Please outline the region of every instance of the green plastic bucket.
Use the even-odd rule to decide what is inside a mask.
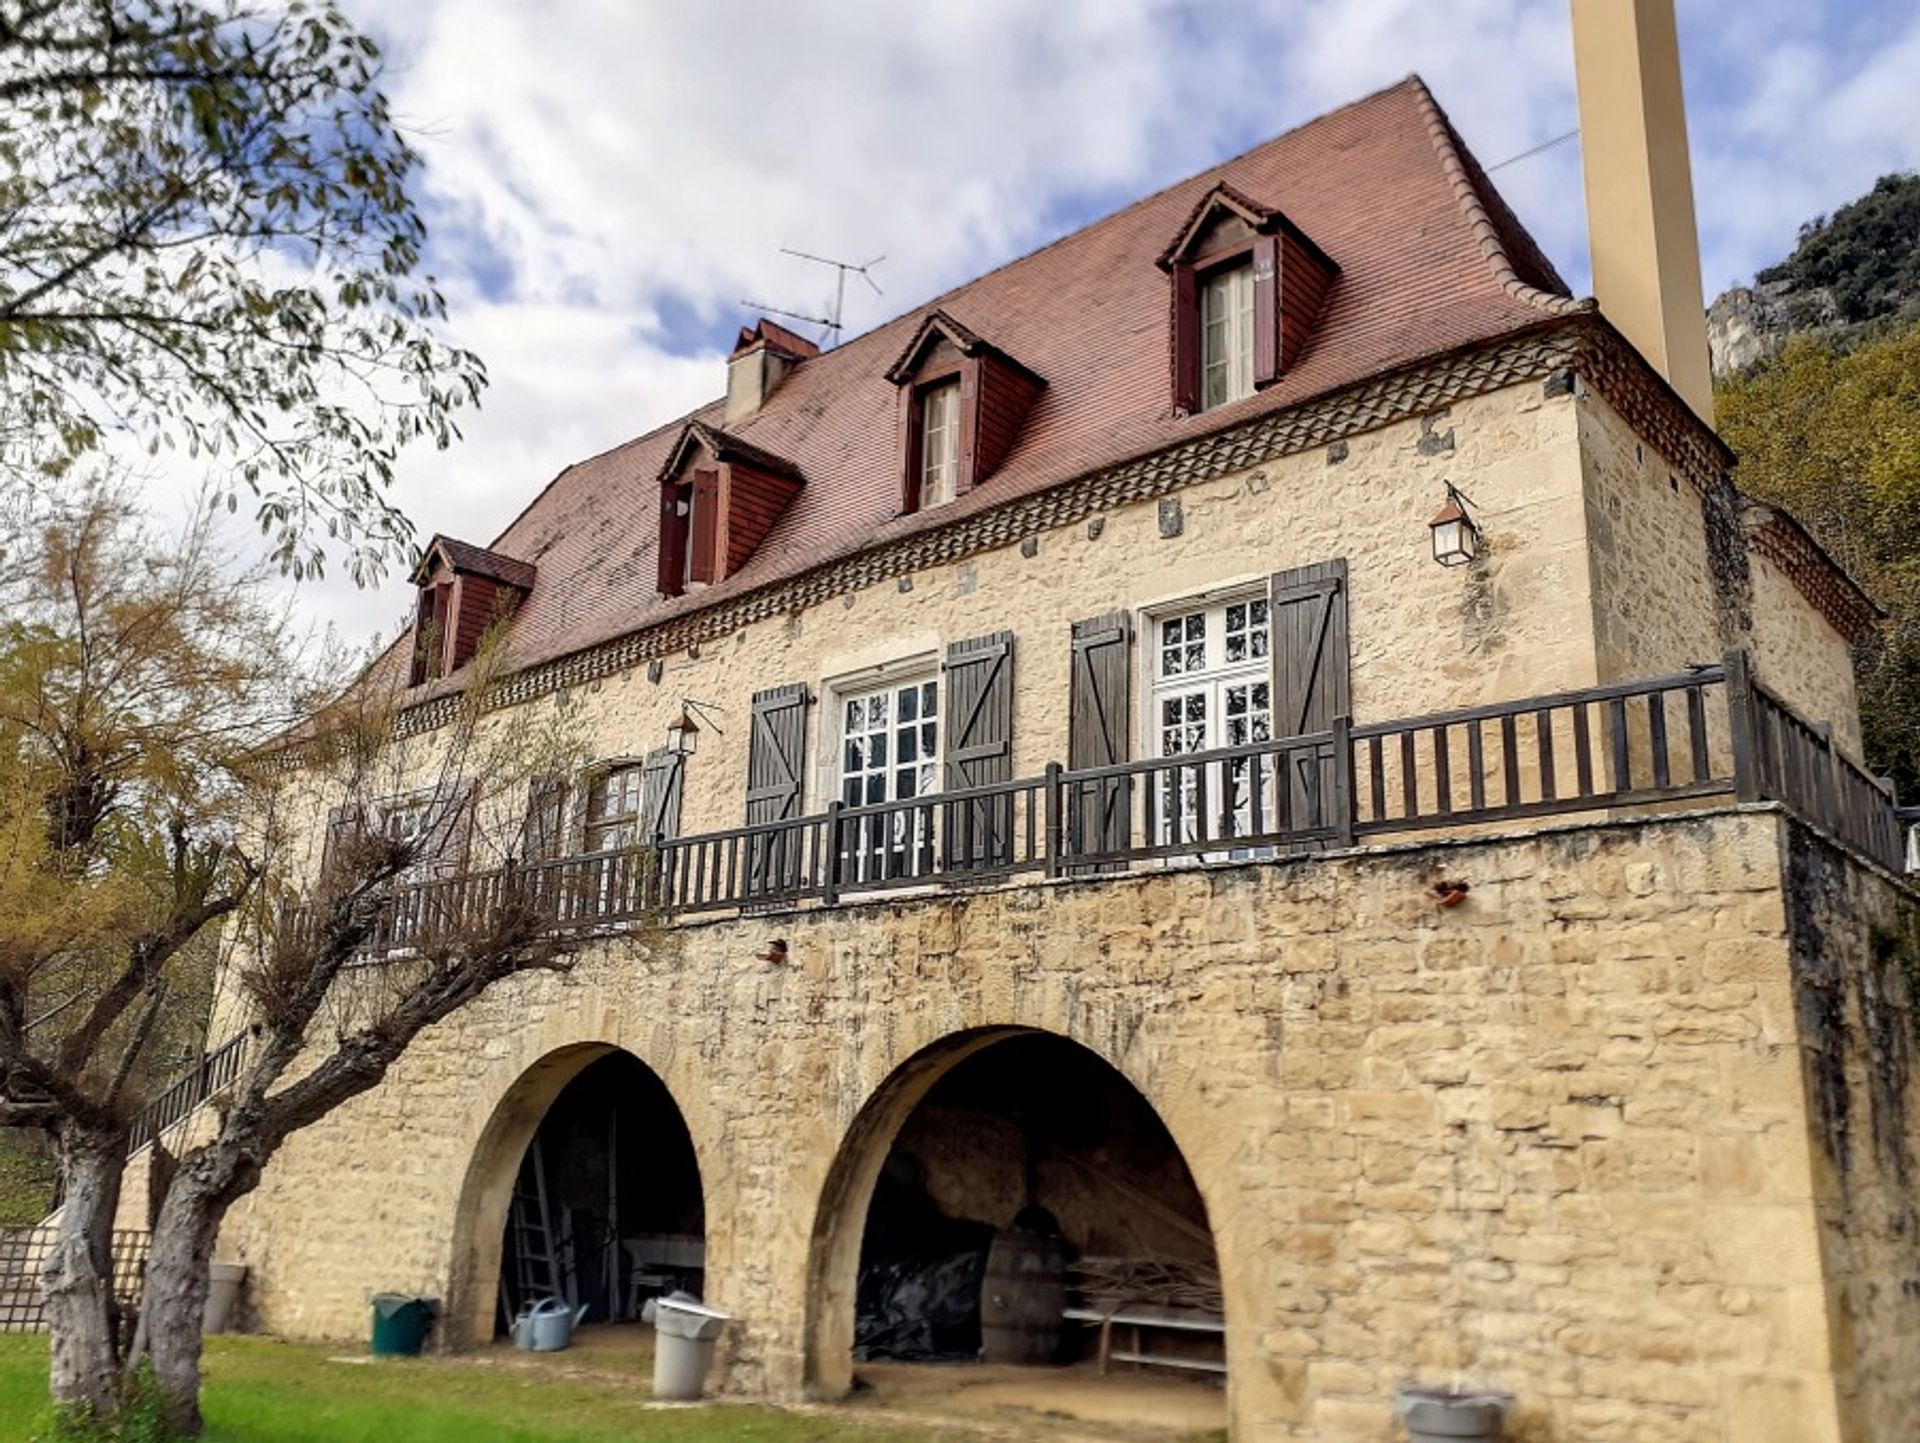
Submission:
[[[399,1294],[379,1294],[372,1298],[372,1321],[371,1350],[374,1356],[417,1356],[422,1352],[427,1335],[439,1310],[437,1301]]]

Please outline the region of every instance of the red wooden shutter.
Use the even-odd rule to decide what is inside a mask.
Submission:
[[[418,595],[409,678],[409,686],[419,686],[431,676],[429,646],[433,633],[433,587],[423,585]]]
[[[959,401],[957,421],[960,429],[954,491],[956,498],[971,489],[974,484],[976,460],[979,448],[978,440],[981,393],[980,362],[976,359],[970,359],[963,363],[959,376]]]
[[[946,733],[944,753],[944,787],[951,792],[986,787],[1012,780],[1013,632],[1004,631],[950,645],[944,666]],[[1011,861],[1012,797],[1009,793],[945,807],[945,866],[978,868],[1005,865]]]
[[[917,387],[907,384],[899,387],[899,420],[902,462],[902,515],[918,512],[920,505],[921,457],[921,393]]]
[[[1171,324],[1172,331],[1173,405],[1177,411],[1191,415],[1200,410],[1200,321],[1197,279],[1191,264],[1180,263],[1173,267],[1171,282],[1172,309]]]
[[[1130,757],[1131,616],[1117,612],[1073,624],[1071,648],[1069,770],[1099,768],[1125,763]],[[1126,849],[1131,833],[1131,781],[1123,776],[1071,785],[1067,798],[1067,846],[1070,853],[1109,853]]]
[[[680,513],[681,487],[675,482],[670,481],[662,484],[658,560],[658,591],[664,596],[680,595],[683,588],[685,549],[688,543],[687,518]]]
[[[1253,378],[1256,387],[1272,383],[1280,375],[1280,294],[1278,249],[1274,235],[1255,236],[1252,249]]]
[[[710,584],[720,579],[718,552],[721,517],[721,496],[718,469],[701,469],[694,472],[692,492],[691,544],[693,549],[689,577],[692,581]]]

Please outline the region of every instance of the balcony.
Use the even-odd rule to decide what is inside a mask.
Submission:
[[[657,840],[649,847],[505,867],[398,888],[368,951],[387,956],[493,905],[507,887],[531,894],[561,932],[580,932],[656,918],[822,907],[909,890],[976,887],[1018,878],[1085,878],[1169,865],[1239,862],[1362,846],[1375,839],[1446,835],[1565,815],[1675,809],[1717,798],[1780,801],[1840,842],[1896,873],[1905,867],[1905,833],[1888,787],[1835,750],[1828,729],[1805,722],[1751,676],[1745,656],[1683,674],[1361,726],[1339,720],[1331,730],[1243,747],[1074,771],[1051,765],[1039,776],[875,806],[830,806],[821,813],[777,823]]]

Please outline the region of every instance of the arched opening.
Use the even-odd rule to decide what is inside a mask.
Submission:
[[[816,1229],[810,1359],[813,1385],[830,1394],[856,1382],[906,1401],[944,1390],[1002,1406],[1031,1406],[1110,1423],[1152,1416],[1172,1427],[1223,1426],[1226,1325],[1217,1260],[1204,1199],[1177,1144],[1147,1098],[1114,1067],[1077,1042],[1034,1031],[999,1030],[952,1039],[903,1066],[862,1113],[834,1170]],[[926,1363],[978,1365],[928,1370]]]
[[[603,1044],[585,1044],[553,1053],[525,1073],[494,1111],[469,1167],[456,1234],[456,1268],[449,1310],[449,1341],[460,1346],[503,1336],[522,1307],[548,1296],[585,1309],[584,1322],[601,1325],[633,1322],[647,1298],[678,1287],[701,1292],[705,1260],[705,1212],[699,1165],[687,1124],[663,1081],[633,1055]]]

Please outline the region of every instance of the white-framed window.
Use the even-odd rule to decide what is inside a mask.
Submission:
[[[1152,645],[1150,667],[1149,750],[1156,757],[1170,757],[1260,744],[1272,739],[1269,603],[1265,594],[1251,593],[1165,610],[1148,618]],[[1252,759],[1241,758],[1161,774],[1151,798],[1160,844],[1223,838],[1230,818],[1232,835],[1244,836],[1274,825],[1273,762],[1262,761],[1260,806],[1256,815]]]
[[[927,388],[920,396],[920,441],[918,507],[925,509],[952,501],[956,496],[960,451],[960,383],[957,378]]]
[[[395,842],[412,846],[411,860],[395,879],[407,885],[456,874],[466,859],[455,854],[455,846],[463,834],[457,809],[470,803],[470,793],[463,787],[448,791],[429,789],[380,800],[370,808],[373,830]]]
[[[641,811],[644,767],[636,762],[610,766],[591,776],[586,788],[583,840],[583,850],[588,853],[626,850],[641,841],[638,830]]]
[[[1253,394],[1253,268],[1250,260],[1209,273],[1200,280],[1202,408],[1210,409]]]
[[[937,670],[917,669],[884,678],[850,682],[835,688],[838,726],[835,793],[847,809],[906,802],[938,792],[940,779],[940,692]],[[932,872],[933,820],[927,808],[907,806],[849,820],[840,844],[844,880],[851,882],[886,880]]]

